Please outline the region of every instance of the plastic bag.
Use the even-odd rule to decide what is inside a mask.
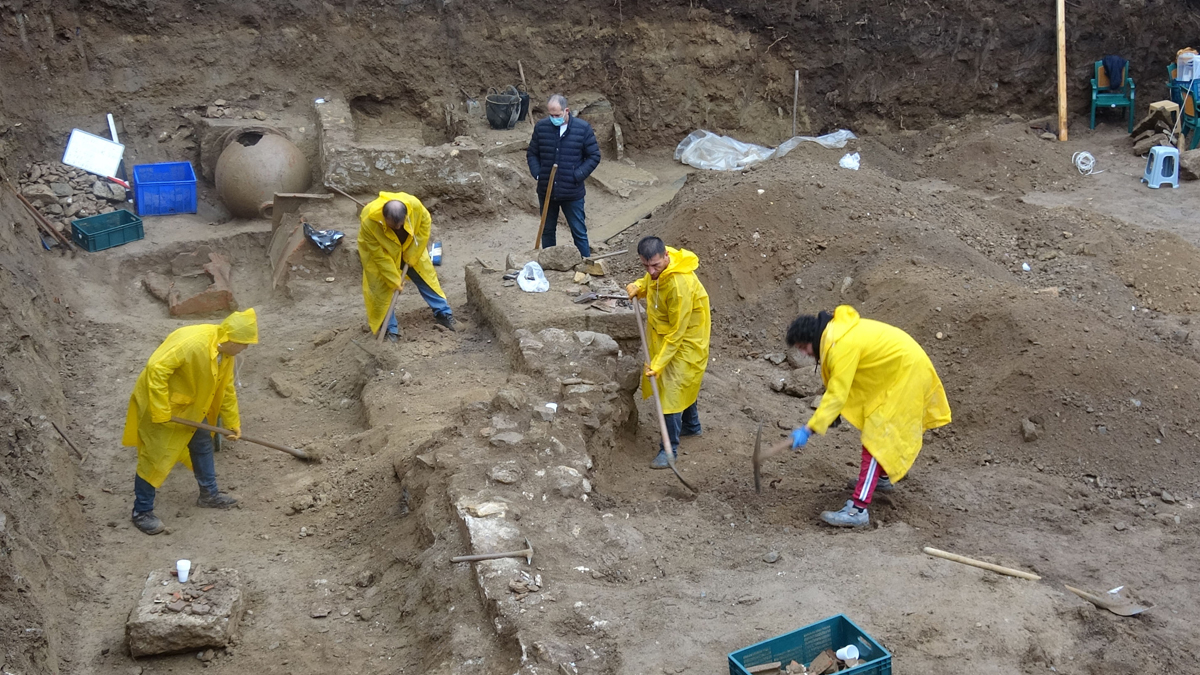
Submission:
[[[819,137],[797,136],[786,141],[777,148],[771,148],[739,141],[733,138],[716,134],[703,130],[694,131],[679,143],[674,154],[675,159],[697,168],[723,171],[740,170],[757,163],[784,156],[803,142],[814,142],[828,148],[843,148],[848,140],[857,138],[851,131],[843,129]]]
[[[344,237],[344,233],[336,230],[317,230],[307,223],[303,223],[303,228],[305,237],[322,251],[327,254],[333,253],[339,243]]]
[[[843,168],[853,170],[858,170],[860,167],[860,154],[856,152],[854,153],[848,153],[841,158],[838,165]]]
[[[517,279],[517,283],[522,290],[527,292],[536,293],[549,291],[550,285],[540,265],[536,262],[529,262],[523,268]]]

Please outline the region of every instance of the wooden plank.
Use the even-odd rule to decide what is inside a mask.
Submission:
[[[606,241],[625,231],[659,207],[671,201],[686,182],[687,176],[685,175],[670,184],[648,193],[645,198],[633,206],[619,214],[606,223],[595,228],[589,228],[589,235],[591,239],[598,241]]]

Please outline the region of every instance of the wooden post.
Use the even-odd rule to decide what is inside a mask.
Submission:
[[[792,112],[793,121],[792,128],[792,138],[797,134],[797,112],[798,98],[799,76],[799,71],[795,69],[794,84],[794,92]]]
[[[1065,0],[1057,0],[1057,60],[1058,82],[1058,113],[1059,141],[1068,141],[1067,118],[1067,85],[1065,13]]]

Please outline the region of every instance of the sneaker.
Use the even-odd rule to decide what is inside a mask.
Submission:
[[[888,493],[894,492],[895,488],[895,484],[890,481],[890,478],[886,477],[882,477],[878,481],[875,488],[875,492]],[[853,492],[857,487],[857,479],[852,479],[848,484],[848,489]]]
[[[165,528],[163,522],[155,515],[153,511],[148,512],[136,513],[132,513],[132,523],[141,531],[149,535],[155,535],[162,532]]]
[[[660,451],[650,464],[650,468],[655,469],[670,469],[670,463],[666,451],[660,449]]]
[[[826,523],[832,526],[839,527],[862,527],[869,524],[869,516],[867,510],[856,507],[852,500],[847,500],[842,509],[838,511],[826,511],[821,514],[821,519]]]
[[[694,432],[689,432],[685,430],[681,431],[680,436],[681,438],[684,437],[702,436],[703,432],[702,429]]]
[[[394,343],[398,343],[400,339],[400,334],[397,332],[390,332],[385,335],[385,341]]]
[[[237,500],[224,493],[211,494],[201,493],[197,500],[197,505],[204,508],[211,508],[226,509],[238,503]]]
[[[451,331],[456,331],[457,322],[452,314],[447,314],[439,316],[435,316],[435,322]]]

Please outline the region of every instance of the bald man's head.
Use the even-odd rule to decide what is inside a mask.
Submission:
[[[407,216],[407,206],[402,202],[397,200],[393,200],[385,203],[382,211],[386,224],[394,230],[402,230],[404,222]]]

